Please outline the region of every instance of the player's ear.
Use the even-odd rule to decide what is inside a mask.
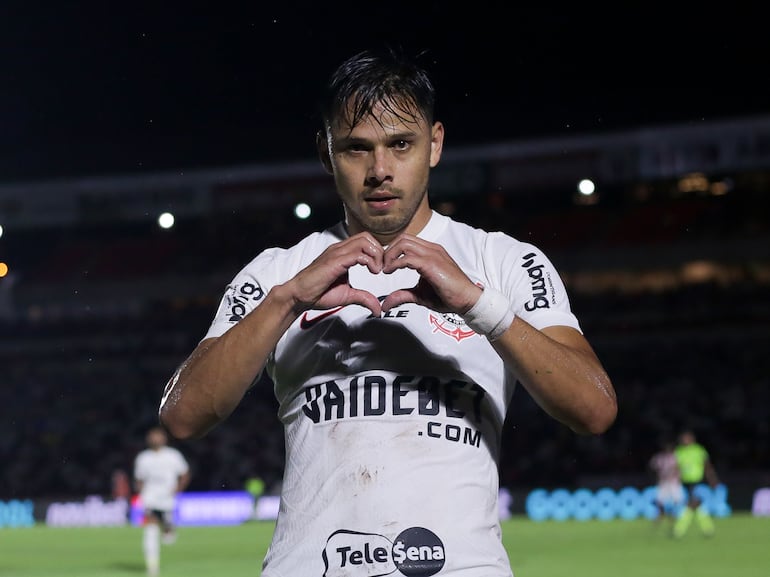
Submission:
[[[439,164],[443,148],[444,134],[444,127],[442,123],[438,121],[435,121],[431,130],[431,143],[430,166],[432,168]]]
[[[333,173],[331,160],[329,150],[329,144],[326,138],[326,132],[323,130],[319,130],[316,134],[316,146],[318,155],[324,168],[329,174]]]

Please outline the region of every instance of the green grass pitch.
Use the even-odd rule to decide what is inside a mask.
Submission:
[[[694,524],[682,540],[673,540],[668,536],[667,527],[645,519],[604,521],[551,521],[535,522],[521,516],[503,523],[504,542],[511,556],[515,577],[768,577],[770,573],[770,518],[759,518],[738,512],[730,517],[716,519],[717,531],[713,538],[703,538]],[[55,528],[38,526],[29,528],[0,528],[0,577],[127,577],[145,575],[141,547],[141,528],[129,526],[114,528]],[[254,522],[232,527],[181,527],[177,543],[162,548],[161,577],[257,577],[260,573],[260,564],[272,534],[273,523]]]

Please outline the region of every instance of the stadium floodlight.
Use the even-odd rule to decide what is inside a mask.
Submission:
[[[595,184],[592,180],[588,179],[583,179],[579,181],[577,188],[580,195],[589,196],[595,193]]]
[[[174,215],[169,212],[165,212],[160,214],[157,220],[159,226],[165,229],[169,229],[174,226],[175,219]]]
[[[294,211],[296,217],[303,220],[308,218],[312,212],[309,205],[305,203],[300,203],[295,206]]]

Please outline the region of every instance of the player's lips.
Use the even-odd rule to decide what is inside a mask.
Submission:
[[[388,208],[394,204],[398,199],[398,197],[390,193],[374,193],[365,197],[364,200],[368,205],[378,210],[383,210]]]

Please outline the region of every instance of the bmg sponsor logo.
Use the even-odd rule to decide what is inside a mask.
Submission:
[[[524,261],[522,264],[522,268],[526,269],[530,279],[532,299],[525,303],[524,307],[527,311],[531,311],[542,308],[550,308],[550,303],[548,297],[548,289],[550,288],[553,295],[553,287],[552,282],[544,264],[535,264],[535,260],[538,255],[533,252],[524,256]]]
[[[264,297],[265,293],[259,283],[244,282],[242,284],[228,285],[225,294],[227,320],[230,322],[239,322],[254,305],[248,301],[257,301]]]
[[[383,535],[345,530],[336,531],[329,538],[322,555],[325,567],[324,577],[382,577],[396,572],[407,577],[428,577],[436,574],[444,567],[445,559],[444,545],[437,535],[424,527],[411,527],[401,532],[392,542]]]

